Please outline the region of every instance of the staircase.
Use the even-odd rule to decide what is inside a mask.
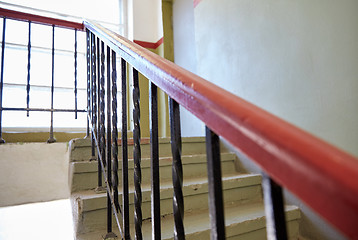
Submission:
[[[237,167],[237,160],[235,154],[228,152],[222,145],[221,153],[226,232],[227,239],[266,239],[265,214],[264,210],[260,175],[241,172]],[[70,142],[70,169],[69,178],[70,182],[74,224],[77,239],[99,239],[106,234],[106,193],[97,193],[93,190],[97,187],[97,161],[88,161],[91,157],[91,144],[90,139],[75,139]],[[208,192],[205,138],[197,137],[195,138],[183,138],[182,148],[183,176],[183,190],[185,210],[184,219],[186,239],[210,239],[210,223],[208,209]],[[171,152],[170,139],[164,138],[160,140],[159,150],[160,154],[161,202],[161,221],[162,239],[173,239],[174,222],[172,205],[173,188],[172,183]],[[150,149],[149,140],[142,139],[141,149],[142,153],[142,203],[143,223],[142,227],[144,239],[151,239],[151,216],[150,167]],[[286,206],[286,217],[289,239],[298,239],[299,233],[300,210],[294,206]],[[129,157],[130,209],[131,228],[134,232],[133,159],[133,148],[131,144],[128,148]],[[113,219],[114,231],[119,236],[115,221]],[[121,163],[119,163],[119,182],[121,182]],[[121,147],[118,155],[121,156]],[[121,192],[121,184],[118,191]]]

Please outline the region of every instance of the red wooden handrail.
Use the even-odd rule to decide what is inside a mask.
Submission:
[[[34,23],[37,23],[47,25],[54,25],[58,27],[68,28],[72,29],[76,29],[82,31],[84,30],[84,25],[81,23],[75,22],[59,19],[48,17],[41,16],[28,13],[25,13],[17,11],[1,8],[0,9],[0,15],[1,17],[5,17],[11,19],[23,21],[30,21]]]
[[[248,102],[191,73],[99,25],[85,21],[84,26],[97,35],[123,58],[170,96],[200,119],[210,128],[225,139],[255,162],[278,183],[293,193],[350,238],[358,240],[358,185],[356,180],[358,176],[358,159],[284,121]]]

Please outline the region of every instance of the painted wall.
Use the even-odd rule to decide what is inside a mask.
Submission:
[[[358,102],[358,2],[353,0],[335,1],[316,0],[312,1],[260,0],[245,0],[241,1],[229,0],[203,0],[195,8],[194,15],[197,61],[197,73],[201,76],[237,95],[355,155],[358,156],[358,112],[356,106]]]
[[[194,12],[193,4],[193,0],[174,0],[173,3],[173,26],[174,58],[174,62],[178,65],[193,73],[197,73],[197,64],[195,44]],[[198,136],[204,136],[205,131],[204,126],[201,121],[189,112],[185,110],[185,108],[181,107],[181,131],[183,137]]]
[[[195,8],[192,0],[173,0],[174,51],[175,63],[203,77],[237,95],[339,147],[357,156],[358,128],[358,112],[356,108],[358,101],[358,43],[358,2],[350,0],[338,1],[330,1],[316,0],[312,1],[260,0],[211,0],[193,1],[198,4]],[[286,201],[298,205],[303,213],[301,227],[302,234],[310,239],[345,239],[341,235],[316,215],[306,206],[290,194],[286,192]],[[201,124],[188,117],[182,117],[182,131],[184,136],[195,136],[195,130],[201,128]],[[250,171],[261,172],[259,168],[241,156],[246,169]]]
[[[10,144],[0,145],[0,207],[33,202],[38,202],[69,198],[68,173],[69,160],[67,143],[55,143],[51,144],[41,143],[26,143],[24,144]]]
[[[161,0],[146,0],[148,1],[133,0],[133,29],[134,39],[137,40],[156,43],[159,39],[163,37],[162,16],[162,7]]]

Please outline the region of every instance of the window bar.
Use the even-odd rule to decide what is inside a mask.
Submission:
[[[51,110],[53,110],[54,96],[54,46],[55,42],[54,38],[55,32],[55,25],[52,25],[52,76],[51,93]],[[48,143],[52,143],[56,142],[56,140],[53,135],[53,111],[51,111],[51,121],[50,132],[50,136],[48,140],[47,141]]]
[[[133,115],[134,124],[133,135],[134,145],[133,149],[134,171],[134,184],[135,190],[134,195],[135,213],[134,211],[135,229],[135,239],[142,240],[142,211],[141,207],[142,203],[142,196],[141,183],[142,179],[141,168],[141,148],[140,144],[141,138],[140,139],[141,134],[140,129],[140,91],[139,86],[138,71],[133,68],[133,104],[134,102]]]
[[[86,54],[87,66],[87,113],[93,121],[92,117],[91,98],[92,98],[91,87],[91,68],[90,53],[91,55],[90,46],[90,35],[89,30],[86,30],[86,46],[87,50]],[[87,117],[87,125],[86,138],[90,137],[89,126],[89,121]]]
[[[91,53],[92,59],[92,82],[93,86],[92,93],[93,91],[92,104],[92,108],[93,106],[92,113],[93,116],[92,123],[94,126],[94,133],[92,134],[96,133],[98,134],[98,123],[97,118],[99,118],[98,113],[97,91],[97,87],[96,64],[97,57],[96,56],[96,48],[97,48],[94,34],[91,34],[91,41],[92,49]],[[102,177],[101,164],[99,160],[99,158],[97,158],[98,162],[98,185],[96,189],[96,191],[100,191],[100,189],[103,189],[102,184]],[[94,136],[92,135],[92,160],[96,159],[95,155],[95,151],[96,147],[95,145]],[[97,138],[98,140],[98,136],[97,134]]]
[[[75,42],[74,46],[75,50],[74,55],[74,86],[75,102],[75,119],[77,119],[77,29],[75,29]]]
[[[220,152],[220,148],[219,137],[212,131],[206,126],[206,139],[207,165],[208,176],[209,198],[209,205],[211,228],[211,239],[225,239],[225,231],[224,210],[223,206],[222,183],[221,171]]]
[[[5,45],[5,39],[6,23],[6,19],[4,16],[3,21],[3,25],[2,44],[2,48],[1,63],[1,67],[0,86],[0,144],[6,143],[5,142],[5,141],[2,137],[2,111],[3,91],[3,82],[4,64]]]
[[[158,120],[157,97],[157,86],[151,82],[150,85],[150,92],[149,90],[150,98],[150,137],[151,159],[151,192],[152,190],[151,199],[151,206],[152,228],[152,239],[157,240],[161,240],[161,226],[160,203],[160,188],[159,165],[159,155],[158,132]]]
[[[120,208],[119,209],[118,190],[118,139],[117,118],[117,81],[116,60],[116,55],[115,51],[112,50],[112,127],[113,125],[112,134],[112,150],[113,154],[112,158],[113,172],[112,179],[113,189],[114,199],[114,203],[116,207],[116,211],[118,212]]]
[[[278,240],[283,240],[287,239],[287,234],[285,217],[283,195],[281,186],[277,184],[274,180],[264,173],[263,174],[263,178],[262,182],[264,194],[265,211],[266,215],[267,235],[267,239]]]
[[[180,122],[180,110],[179,105],[176,101],[169,97],[170,128],[171,132],[171,146],[173,159],[172,166],[172,177],[174,190],[173,199],[173,205],[174,223],[175,221],[174,230],[174,238],[179,240],[185,239],[185,234],[183,222],[184,216],[184,202],[182,189],[183,183],[183,173],[181,157],[182,147],[181,135]]]
[[[111,72],[110,63],[110,58],[111,54],[110,49],[107,45],[107,53],[106,57],[107,65],[106,71],[107,69],[107,179],[109,187],[109,188],[112,192],[112,186],[111,173],[112,175],[111,162],[112,157],[111,150],[111,128],[112,130],[111,123],[111,75],[110,70]],[[107,192],[107,233],[104,239],[108,239],[117,237],[112,231],[112,205],[110,197],[111,192]]]
[[[29,21],[28,24],[28,56],[27,73],[27,107],[29,110],[30,94],[30,70],[31,66],[30,62],[31,56],[31,21]],[[29,117],[29,111],[27,111],[27,117]]]
[[[122,58],[121,64],[122,86],[122,143],[122,184],[123,192],[122,197],[123,207],[123,211],[124,239],[130,239],[129,220],[129,197],[128,174],[128,156],[127,133],[127,97],[126,84],[127,80],[126,73],[126,61]]]

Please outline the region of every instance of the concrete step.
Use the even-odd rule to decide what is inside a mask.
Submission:
[[[97,187],[97,177],[98,161],[82,161],[78,162],[70,162],[70,169],[69,180],[71,188],[71,192],[93,189]],[[182,156],[183,172],[183,178],[188,179],[192,177],[203,177],[207,176],[207,169],[206,164],[207,160],[205,154],[196,154],[194,155],[188,155]],[[160,164],[160,177],[162,182],[169,182],[172,178],[172,157],[161,157],[159,162]],[[235,174],[235,163],[234,163],[236,156],[231,153],[221,153],[222,169],[222,174]],[[151,175],[150,170],[150,158],[142,158],[141,162],[142,180],[143,183],[149,183]],[[133,186],[133,174],[134,164],[133,159],[129,159],[129,184]],[[122,164],[119,160],[119,179],[121,179]],[[120,185],[123,181],[119,181]]]
[[[91,159],[91,141],[88,137],[88,139],[77,139],[71,140],[70,145],[70,161],[87,161]],[[205,137],[191,137],[189,138],[182,138],[182,155],[206,154]],[[171,151],[170,138],[159,138],[159,156],[163,157],[168,156],[172,156]],[[147,139],[141,139],[141,154],[142,158],[150,158],[150,140],[146,138]],[[133,139],[128,139],[128,157],[133,159]],[[121,145],[118,150],[118,156],[120,157],[122,153]],[[222,152],[227,152],[227,150],[222,146]]]
[[[226,239],[234,240],[249,240],[253,239],[257,240],[266,239],[266,222],[264,208],[262,203],[253,203],[255,204],[225,205],[225,212]],[[184,217],[184,222],[186,239],[200,240],[201,239],[210,239],[210,222],[208,210],[203,211],[197,211],[190,213],[186,213]],[[300,210],[294,206],[285,206],[288,235],[289,239],[296,240],[299,238],[299,230]],[[173,239],[174,220],[172,215],[167,215],[161,219],[161,239]],[[77,240],[91,240],[98,239],[106,233],[105,229],[93,232],[84,234],[77,235]],[[151,220],[145,220],[142,225],[143,239],[151,239]],[[117,227],[114,222],[113,226],[114,232],[119,236]],[[134,238],[134,226],[131,224],[131,237]]]
[[[94,231],[103,228],[106,223],[106,206],[107,202],[105,193],[100,194],[96,194],[92,191],[85,191],[72,194],[72,199],[73,209],[75,209],[74,218],[78,234]],[[256,174],[243,174],[239,175],[227,175],[223,177],[224,201],[226,205],[254,203],[257,202],[262,202],[261,181],[261,176]],[[183,187],[185,214],[196,211],[208,209],[208,186],[206,177],[202,178],[192,178],[184,182]],[[171,182],[161,184],[161,215],[164,216],[172,214],[172,204],[173,188]],[[151,215],[150,211],[151,207],[151,195],[149,182],[142,185],[142,209],[143,219],[149,219]],[[130,189],[130,194],[129,198],[130,204],[130,221],[134,223],[133,211],[134,213],[134,198],[133,189]],[[121,193],[119,197],[121,199]]]

